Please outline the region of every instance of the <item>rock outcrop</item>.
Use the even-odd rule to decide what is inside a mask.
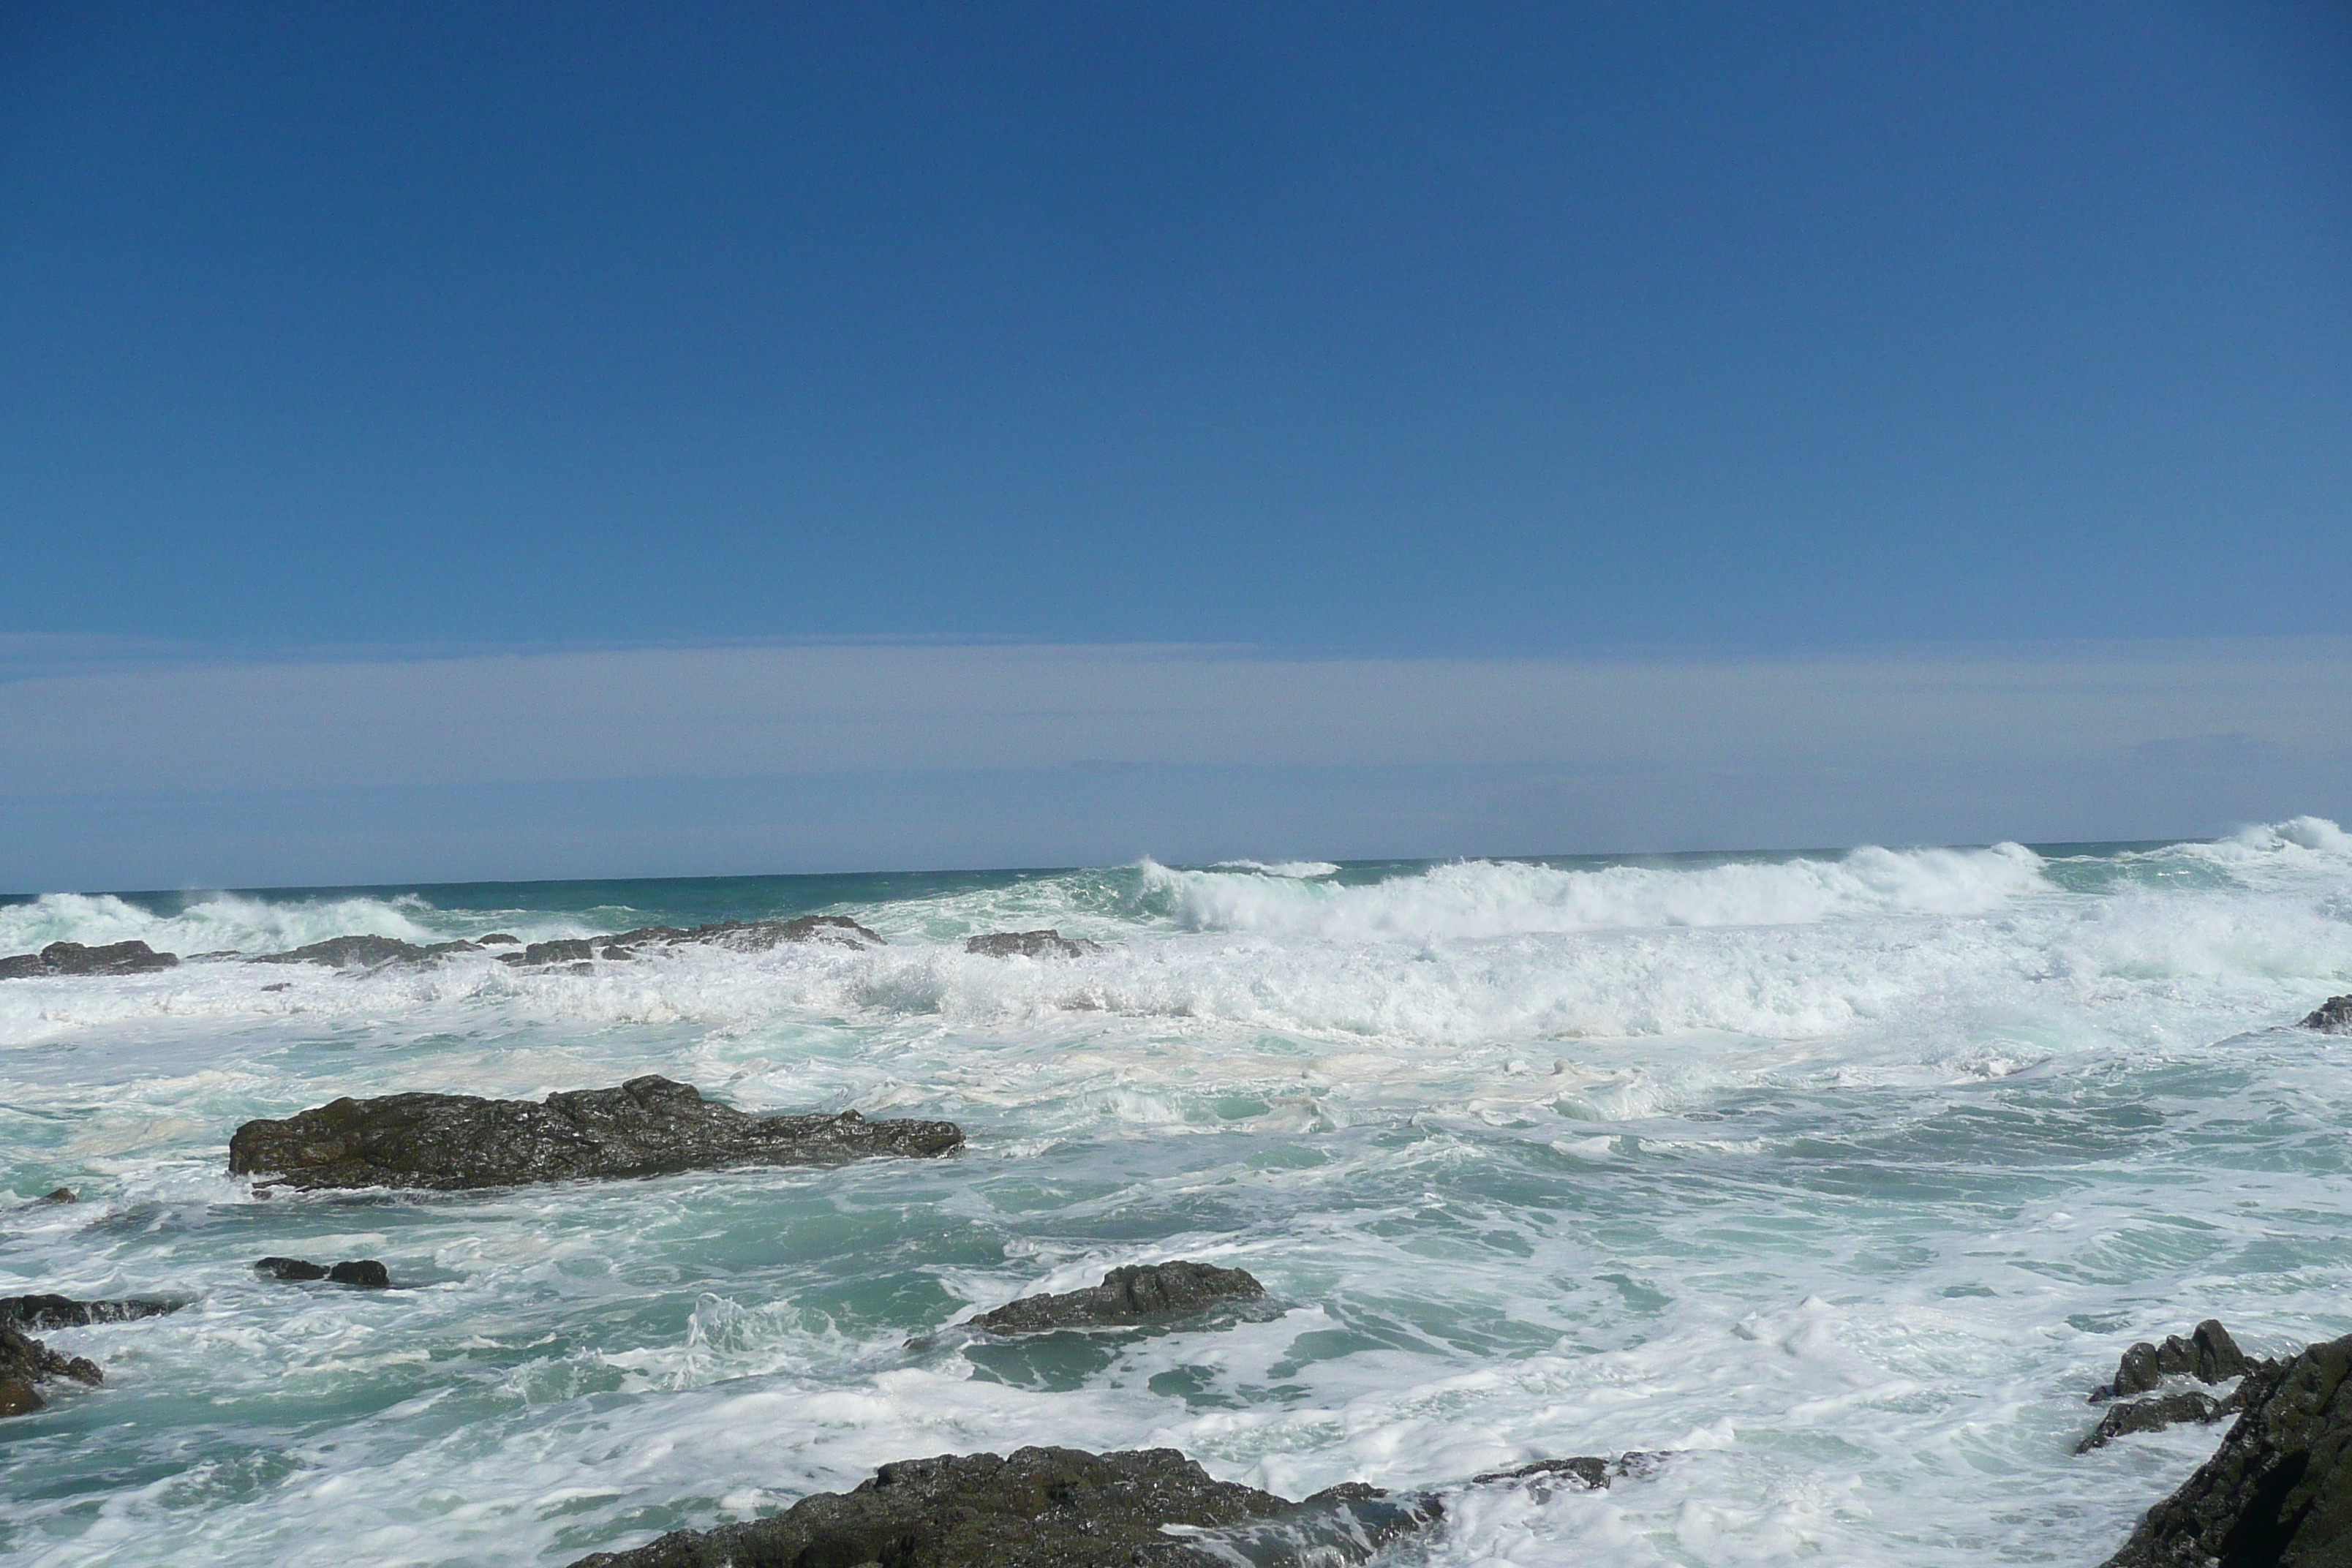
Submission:
[[[138,1299],[83,1301],[55,1294],[33,1294],[0,1298],[0,1321],[32,1330],[76,1327],[134,1320],[167,1314],[185,1305],[184,1301]]]
[[[2124,1435],[2160,1430],[2180,1423],[2213,1424],[2244,1408],[2242,1390],[2219,1399],[2197,1390],[2183,1390],[2111,1405],[2091,1432],[2079,1441],[2074,1451],[2077,1456],[2088,1453]]]
[[[1002,1336],[1070,1328],[1086,1329],[1126,1326],[1198,1313],[1226,1303],[1263,1300],[1267,1292],[1247,1271],[1180,1259],[1154,1265],[1130,1266],[1111,1269],[1097,1287],[1016,1300],[969,1320],[967,1324]]]
[[[2352,1562],[2352,1394],[2345,1388],[2352,1368],[2352,1335],[2311,1346],[2284,1363],[2256,1367],[2242,1388],[2245,1408],[2214,1456],[2169,1497],[2156,1505],[2105,1568],[2338,1568]]]
[[[979,934],[968,938],[963,947],[967,952],[995,957],[1076,957],[1101,951],[1101,944],[1088,939],[1071,939],[1061,936],[1057,930],[1047,929],[1024,931]]]
[[[65,975],[79,976],[136,973],[177,967],[181,961],[174,953],[154,952],[143,941],[128,941],[95,947],[61,940],[47,945],[38,952],[0,958],[0,979]]]
[[[1172,1448],[1097,1454],[1060,1447],[1024,1447],[1007,1457],[985,1453],[891,1463],[849,1492],[812,1495],[775,1517],[700,1531],[677,1531],[635,1549],[582,1558],[572,1568],[720,1568],[724,1565],[831,1568],[878,1563],[901,1568],[1196,1568],[1210,1561],[1188,1537],[1165,1532],[1172,1525],[1234,1538],[1233,1558],[1256,1563],[1335,1564],[1365,1561],[1389,1542],[1435,1521],[1442,1510],[1427,1498],[1394,1498],[1363,1485],[1336,1488],[1298,1503],[1245,1486],[1218,1480]]]
[[[2352,1035],[2352,994],[2330,998],[2302,1020],[2300,1026],[2329,1034]]]
[[[591,939],[593,946],[615,945],[629,948],[654,944],[708,943],[740,952],[761,952],[787,943],[815,942],[860,949],[887,944],[881,935],[844,916],[811,915],[786,920],[717,921],[690,928],[652,926]]]
[[[249,1121],[230,1140],[230,1172],[270,1177],[265,1184],[308,1188],[401,1187],[450,1190],[572,1179],[628,1177],[754,1164],[823,1165],[882,1155],[934,1156],[951,1152],[964,1142],[961,1131],[949,1121],[866,1120],[855,1110],[836,1114],[752,1115],[703,1099],[696,1088],[650,1075],[611,1089],[554,1093],[542,1103],[436,1093],[405,1093],[362,1100],[341,1099],[286,1119]]]
[[[255,1269],[280,1281],[306,1282],[320,1280],[362,1289],[380,1289],[389,1288],[390,1282],[387,1268],[380,1261],[373,1259],[344,1260],[329,1267],[303,1259],[273,1256],[256,1260]]]
[[[323,941],[282,952],[255,956],[246,962],[268,964],[310,963],[340,968],[354,967],[375,968],[395,963],[417,963],[450,954],[481,951],[477,943],[459,941],[419,946],[395,939],[373,935],[345,935]]]
[[[46,1403],[35,1385],[56,1377],[96,1386],[103,1381],[99,1368],[86,1358],[61,1356],[8,1322],[0,1321],[0,1415],[26,1414],[43,1408]]]
[[[2245,1355],[2219,1321],[2208,1320],[2197,1325],[2187,1338],[2172,1334],[2159,1345],[2143,1342],[2133,1344],[2122,1354],[2115,1378],[2091,1392],[2089,1402],[2097,1403],[2156,1390],[2167,1376],[2187,1375],[2207,1384],[2220,1384],[2264,1364]]]
[[[1618,1479],[1647,1479],[1655,1474],[1668,1456],[1664,1453],[1634,1451],[1612,1458],[1586,1456],[1537,1461],[1505,1470],[1474,1476],[1472,1484],[1529,1483],[1538,1487],[1563,1482],[1583,1490],[1607,1489]]]

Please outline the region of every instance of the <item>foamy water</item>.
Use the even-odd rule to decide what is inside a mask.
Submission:
[[[1117,868],[1053,874],[555,885],[147,899],[54,895],[0,906],[0,953],[64,939],[255,952],[360,931],[422,942],[500,930],[531,940],[646,923],[833,910],[883,931],[887,948],[682,949],[585,976],[520,973],[486,957],[367,975],[212,961],[134,978],[0,982],[0,1152],[17,1195],[72,1185],[87,1203],[0,1213],[0,1289],[191,1296],[174,1317],[45,1335],[106,1365],[108,1385],[0,1426],[0,1552],[26,1563],[541,1563],[780,1508],[898,1458],[1032,1443],[1181,1447],[1218,1474],[1295,1495],[1347,1479],[1450,1491],[1448,1523],[1398,1558],[1409,1563],[2096,1563],[2218,1438],[2195,1427],[2070,1454],[2094,1414],[2082,1400],[2127,1342],[2220,1315],[2258,1352],[2352,1330],[2352,1094],[2340,1040],[2283,1027],[2352,981],[2352,836],[2309,817],[2204,844],[2039,853],[2018,847],[1673,860]],[[655,1070],[745,1107],[953,1116],[972,1136],[958,1159],[439,1196],[254,1197],[224,1166],[233,1127],[343,1095],[430,1089],[535,1096]],[[971,1310],[1172,1255],[1249,1267],[1286,1310],[1234,1328],[908,1347]],[[1672,1449],[1659,1475],[1587,1496],[1460,1484],[1520,1459]],[[383,1258],[403,1289],[363,1294],[259,1282],[248,1264],[267,1253]],[[1045,925],[1107,944],[1076,961],[993,960],[962,952],[964,935]]]

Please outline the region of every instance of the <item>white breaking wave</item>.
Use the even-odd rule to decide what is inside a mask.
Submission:
[[[1215,861],[1210,868],[1217,870],[1241,870],[1265,876],[1307,879],[1325,878],[1337,874],[1342,868],[1335,863],[1325,861],[1292,861],[1266,863],[1247,859]]]
[[[1861,916],[1985,913],[2021,898],[2051,891],[2039,856],[2013,843],[1979,850],[1859,848],[1835,861],[1736,862],[1695,868],[1621,866],[1587,869],[1496,861],[1456,862],[1362,887],[1169,868],[1148,861],[1142,867],[1148,891],[1163,900],[1183,928],[1344,941],[1421,941],[1633,928],[1796,924]]]
[[[442,929],[428,923],[434,911],[423,900],[412,897],[387,900],[357,895],[285,903],[224,892],[202,897],[175,914],[159,914],[114,895],[49,893],[25,903],[0,906],[0,954],[30,952],[59,940],[95,945],[140,939],[157,950],[184,954],[227,950],[251,953],[281,951],[346,933],[379,935],[418,943],[444,940]]]

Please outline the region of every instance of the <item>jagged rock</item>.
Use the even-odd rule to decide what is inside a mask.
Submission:
[[[589,940],[560,939],[547,942],[529,943],[520,958],[525,964],[533,965],[576,963],[592,959],[594,955],[594,942]]]
[[[183,1301],[133,1299],[110,1300],[81,1301],[56,1294],[35,1294],[0,1298],[0,1322],[11,1322],[27,1329],[54,1329],[126,1321],[167,1314],[185,1305]]]
[[[2329,1034],[2352,1035],[2352,994],[2330,998],[2304,1019],[2301,1026]]]
[[[2209,1384],[2224,1382],[2263,1364],[2244,1354],[2218,1321],[2208,1320],[2199,1324],[2188,1339],[2169,1335],[2160,1346],[2143,1342],[2134,1344],[2123,1353],[2115,1380],[2094,1390],[2088,1397],[2091,1404],[2156,1389],[2167,1375],[2188,1375]]]
[[[591,1177],[625,1177],[751,1164],[828,1164],[879,1155],[936,1156],[951,1152],[963,1143],[962,1131],[949,1121],[866,1120],[855,1110],[835,1114],[752,1115],[706,1100],[693,1087],[649,1075],[615,1088],[551,1094],[543,1103],[425,1092],[337,1100],[283,1120],[249,1121],[230,1141],[230,1172],[273,1176],[271,1184],[305,1188],[409,1187],[447,1190]]]
[[[247,961],[255,963],[312,963],[331,967],[379,967],[394,963],[417,963],[450,954],[480,951],[478,944],[463,940],[421,946],[378,935],[346,935],[320,942],[282,952],[257,956]]]
[[[2219,1399],[2200,1391],[2187,1390],[2111,1405],[2093,1430],[2077,1444],[2074,1454],[2087,1454],[2119,1436],[2136,1433],[2158,1430],[2179,1423],[2212,1424],[2243,1408],[2242,1389]]]
[[[175,954],[152,951],[145,942],[133,940],[93,947],[68,941],[54,942],[37,952],[0,959],[0,979],[63,975],[79,976],[145,973],[177,966],[181,961]]]
[[[2201,1568],[2217,1562],[2226,1568],[2337,1568],[2352,1562],[2352,1394],[2344,1390],[2352,1367],[2352,1336],[2309,1346],[2294,1357],[2252,1371],[2242,1390],[2246,1409],[2225,1436],[2218,1452],[2168,1498],[2155,1506],[2105,1568]]]
[[[966,952],[995,957],[1076,957],[1101,951],[1101,944],[1087,939],[1064,939],[1056,930],[1048,929],[1024,931],[980,934],[968,938],[964,945]]]
[[[888,1464],[850,1492],[808,1496],[780,1516],[700,1531],[678,1531],[634,1550],[593,1554],[572,1568],[856,1568],[866,1563],[908,1568],[1198,1568],[1208,1560],[1187,1537],[1164,1532],[1171,1524],[1232,1534],[1244,1562],[1332,1564],[1364,1562],[1387,1542],[1434,1521],[1443,1511],[1433,1499],[1397,1498],[1362,1485],[1336,1488],[1298,1503],[1239,1484],[1214,1480],[1196,1463],[1171,1448],[1097,1454],[1059,1447],[1024,1447],[1008,1457],[982,1453]]]
[[[0,1321],[0,1415],[26,1414],[42,1408],[45,1403],[34,1386],[43,1381],[60,1377],[95,1386],[103,1381],[100,1368],[85,1358],[62,1356],[6,1321]]]
[[[1473,1484],[1493,1484],[1508,1482],[1565,1480],[1585,1490],[1607,1489],[1615,1479],[1646,1479],[1656,1473],[1667,1456],[1657,1452],[1632,1451],[1612,1459],[1585,1456],[1536,1461],[1507,1470],[1485,1473],[1473,1478]]]
[[[1116,1327],[1202,1311],[1225,1301],[1263,1300],[1266,1294],[1261,1283],[1246,1271],[1180,1259],[1154,1265],[1123,1267],[1110,1270],[1097,1286],[1073,1291],[1019,1299],[970,1320],[968,1324],[1001,1335],[1030,1333],[1057,1329]]]

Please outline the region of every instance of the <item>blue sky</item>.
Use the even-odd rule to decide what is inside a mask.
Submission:
[[[2289,765],[2297,717],[2335,731],[2352,577],[2352,21],[2340,5],[623,7],[618,5],[14,5],[0,17],[0,700],[20,759],[0,755],[0,886],[786,868],[1189,853],[1468,853],[2072,831],[2202,832],[2277,810],[2350,811],[2329,742]],[[593,766],[498,717],[405,721],[394,702],[343,753],[444,763],[365,771],[210,773],[141,713],[191,679],[256,722],[272,668],[426,692],[460,659],[492,690],[526,658],[630,657],[632,684],[675,652],[848,642],[932,650],[857,676],[953,690],[1000,649],[1113,649],[1194,682],[1079,710],[1192,714],[1145,749],[1114,719],[1035,765],[975,752],[940,724],[835,759],[881,806],[809,842],[721,829],[687,847],[664,826],[695,789],[782,821],[814,766],[772,734],[733,753],[614,709]],[[1705,700],[1572,746],[1587,707],[1515,703],[1529,671],[1673,665],[1752,692],[1758,669],[2044,658],[2063,685],[2105,644],[2271,670],[2242,640],[2283,638],[2309,696],[2157,704],[2073,763],[1979,739],[1972,764],[1863,748],[1843,792],[1767,766],[1820,739],[1792,721],[1715,757],[1748,782],[1701,790],[1667,738]],[[1389,708],[1391,738],[1358,750],[1177,743],[1237,725],[1235,688],[1197,676],[1243,649],[1265,666],[1350,671],[1361,694],[1467,684],[1430,711],[1487,713],[1484,739]],[[370,788],[382,823],[457,789],[520,803],[470,837],[370,833],[332,793]],[[1433,770],[1571,763],[1605,781],[1482,816]],[[2147,745],[2238,759],[2179,799],[2126,782]],[[593,832],[549,837],[537,789],[615,791]],[[1916,700],[1948,737],[1986,734],[1984,699],[1947,687]],[[1036,773],[1093,761],[1164,772],[1150,788]],[[1067,800],[1034,832],[1003,829],[1024,789]],[[320,837],[229,829],[311,813]],[[60,690],[114,694],[59,720]]]

